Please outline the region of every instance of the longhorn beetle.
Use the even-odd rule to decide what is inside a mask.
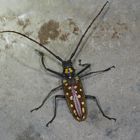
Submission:
[[[73,66],[72,60],[76,53],[83,39],[88,31],[91,27],[95,21],[99,16],[101,14],[105,7],[109,2],[107,1],[103,6],[99,12],[96,16],[91,22],[83,34],[78,43],[76,47],[68,60],[64,60],[55,54],[50,50],[42,44],[31,38],[27,36],[26,35],[16,31],[8,31],[10,30],[5,31],[1,31],[0,33],[4,33],[8,32],[18,34],[32,41],[37,44],[43,48],[52,55],[58,60],[62,63],[63,71],[64,72],[60,73],[46,67],[44,60],[44,53],[43,53],[39,51],[38,52],[41,57],[41,61],[43,66],[45,70],[50,72],[58,76],[62,79],[62,84],[52,89],[45,98],[42,102],[41,105],[31,110],[31,112],[36,111],[42,107],[47,100],[55,91],[59,89],[63,89],[64,93],[64,95],[56,95],[54,104],[55,106],[54,110],[54,114],[52,118],[46,125],[47,126],[51,123],[52,123],[56,116],[57,110],[57,100],[58,98],[65,99],[67,103],[69,109],[71,113],[76,120],[80,122],[85,120],[87,116],[87,112],[86,99],[90,99],[95,101],[99,109],[104,117],[110,120],[112,120],[116,121],[116,118],[110,117],[105,114],[100,105],[99,102],[95,96],[90,95],[86,95],[84,94],[84,90],[82,85],[81,78],[83,78],[89,75],[100,73],[103,73],[108,71],[115,67],[116,66],[112,66],[108,68],[103,70],[95,71],[83,74],[82,73],[89,68],[90,68],[91,65],[89,63],[81,64],[81,60],[79,60],[79,65],[83,67],[80,71],[76,72]]]

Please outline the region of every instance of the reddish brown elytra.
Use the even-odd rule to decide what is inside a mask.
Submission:
[[[55,98],[55,103],[54,114],[52,118],[46,125],[47,126],[51,123],[52,123],[56,116],[57,108],[57,100],[58,98],[65,99],[67,102],[68,107],[74,118],[79,122],[85,120],[87,116],[87,112],[86,99],[90,99],[95,101],[99,109],[104,117],[110,120],[115,120],[116,122],[116,118],[113,118],[106,115],[105,114],[102,109],[96,97],[91,95],[86,95],[84,92],[81,80],[81,78],[83,79],[84,77],[97,73],[102,73],[110,70],[113,68],[115,68],[115,66],[112,66],[106,69],[82,74],[84,72],[88,69],[91,65],[87,63],[85,64],[81,64],[81,60],[79,61],[79,65],[83,67],[80,71],[76,72],[72,64],[72,59],[75,55],[83,39],[90,28],[94,22],[99,16],[102,12],[105,7],[109,2],[107,1],[103,6],[99,12],[89,25],[80,39],[75,49],[68,60],[66,61],[65,61],[61,58],[55,54],[45,46],[44,45],[29,37],[24,34],[20,33],[21,32],[6,30],[8,31],[0,31],[0,33],[4,33],[8,32],[17,34],[22,36],[32,41],[37,44],[43,48],[52,55],[58,60],[62,63],[63,71],[62,73],[58,72],[55,71],[46,67],[44,60],[44,53],[41,52],[37,50],[41,57],[41,61],[43,66],[45,70],[50,72],[60,77],[62,81],[62,84],[59,86],[55,88],[54,88],[50,91],[42,102],[41,105],[31,110],[31,112],[32,112],[41,108],[47,100],[55,91],[59,89],[63,89],[64,93],[64,95],[56,95]]]
[[[76,77],[74,78],[72,83],[66,80],[63,80],[63,87],[65,95],[66,100],[71,113],[72,113],[73,117],[78,121],[82,121],[86,119],[87,115],[87,111],[86,102],[85,95],[83,89],[82,84],[79,78],[80,77]]]

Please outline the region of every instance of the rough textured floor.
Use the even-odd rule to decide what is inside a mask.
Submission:
[[[46,66],[58,71],[62,71],[60,63],[37,45],[26,39],[17,35],[8,33],[0,34],[0,140],[87,140],[140,140],[140,0],[112,0],[110,3],[110,8],[106,8],[103,13],[89,31],[82,44],[83,48],[77,56],[74,65],[77,70],[81,68],[78,64],[78,59],[82,59],[82,63],[91,63],[91,71],[104,69],[115,64],[116,68],[111,71],[84,79],[83,83],[85,90],[85,94],[88,94],[97,96],[103,109],[107,115],[112,116],[117,118],[117,122],[110,121],[103,117],[99,111],[96,105],[93,101],[87,101],[88,107],[88,117],[85,121],[80,123],[74,120],[68,109],[65,101],[59,99],[58,106],[57,117],[51,125],[47,129],[45,125],[51,118],[53,114],[53,95],[48,101],[39,111],[30,113],[30,110],[39,105],[50,90],[60,84],[61,80],[49,73],[44,71],[41,65],[38,53],[33,50],[38,49],[46,53]],[[8,1],[4,0],[0,0],[0,30],[13,30],[21,32],[43,43],[55,53],[62,57],[63,59],[67,59],[70,55],[87,26],[96,15],[106,1],[104,0],[51,0],[12,0]],[[64,94],[61,90],[55,94]]]

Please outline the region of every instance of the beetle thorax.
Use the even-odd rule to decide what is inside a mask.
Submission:
[[[70,61],[64,61],[63,64],[63,74],[66,79],[72,79],[75,75],[75,70],[72,65],[72,62]]]

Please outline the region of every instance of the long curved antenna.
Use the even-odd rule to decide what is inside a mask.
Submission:
[[[51,51],[42,44],[31,38],[26,35],[16,31],[7,30],[5,31],[0,31],[0,33],[4,33],[8,32],[18,34],[32,41],[37,44],[43,48],[51,54],[57,59],[62,62],[64,61],[58,56]]]
[[[69,60],[71,60],[77,51],[83,39],[88,31],[92,25],[102,12],[107,4],[110,2],[108,0],[103,6],[99,12],[96,16],[92,21],[85,31],[81,38],[80,39],[75,49],[71,55]]]

